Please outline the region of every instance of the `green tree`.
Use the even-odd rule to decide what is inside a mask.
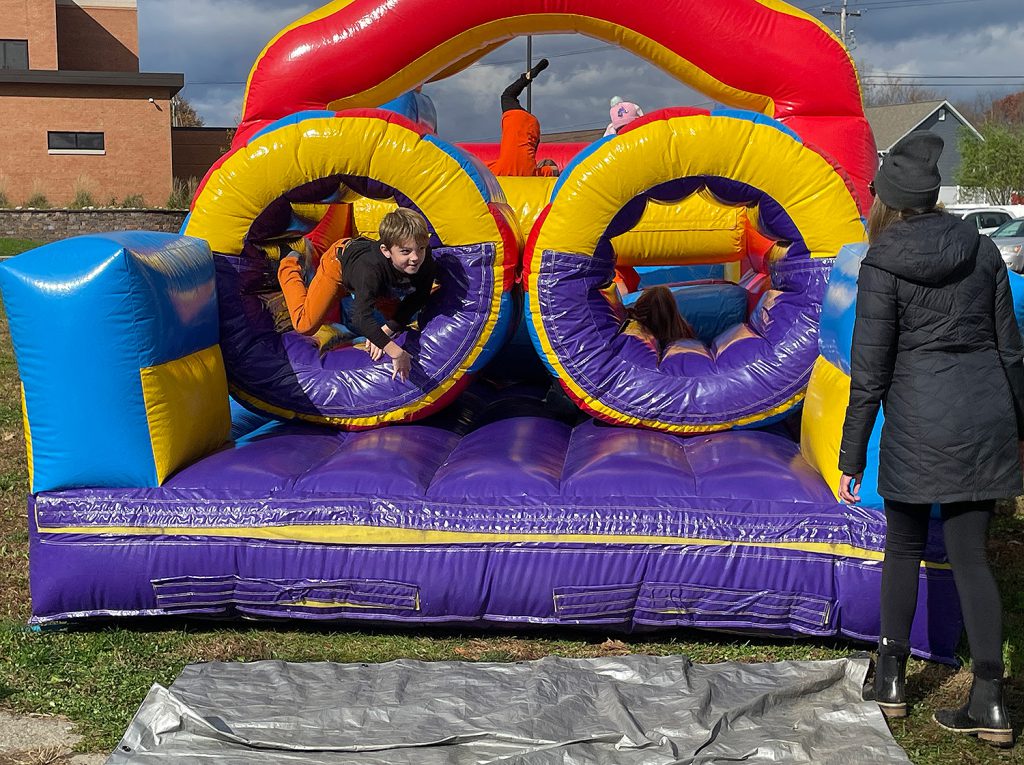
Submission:
[[[1024,193],[1024,126],[1014,126],[988,121],[980,127],[981,139],[965,128],[961,128],[959,139],[961,163],[955,177],[958,184],[970,190],[984,193],[991,204],[1011,204],[1014,196]]]

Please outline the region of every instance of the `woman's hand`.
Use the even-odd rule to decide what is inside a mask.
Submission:
[[[864,472],[861,472],[853,475],[844,473],[841,477],[839,488],[839,496],[841,500],[849,504],[853,504],[860,501],[859,490]]]

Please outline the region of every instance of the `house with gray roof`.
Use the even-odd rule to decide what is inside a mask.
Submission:
[[[961,127],[965,127],[980,139],[981,135],[967,119],[946,100],[936,100],[923,102],[865,108],[865,113],[874,134],[879,160],[889,152],[894,144],[911,132],[917,130],[928,130],[941,136],[946,144],[939,162],[939,169],[944,183],[940,191],[940,201],[948,205],[969,201],[961,198],[960,189],[953,180],[955,172],[960,167],[959,134]]]

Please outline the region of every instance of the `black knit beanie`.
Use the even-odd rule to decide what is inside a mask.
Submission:
[[[897,142],[883,160],[874,180],[876,194],[888,207],[898,210],[925,210],[933,208],[938,200],[941,178],[936,164],[944,148],[943,138],[929,131],[921,130],[912,132]]]

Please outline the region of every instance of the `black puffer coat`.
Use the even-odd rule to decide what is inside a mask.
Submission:
[[[1024,351],[1013,311],[1007,272],[996,246],[959,218],[943,213],[930,213],[894,223],[870,248],[860,268],[852,358],[852,384],[840,455],[840,470],[851,475],[864,470],[869,436],[881,401],[885,416],[880,449],[878,491],[883,498],[912,503],[948,502],[1000,498],[1022,493],[1022,476],[1018,455],[1018,439],[1024,435]]]

